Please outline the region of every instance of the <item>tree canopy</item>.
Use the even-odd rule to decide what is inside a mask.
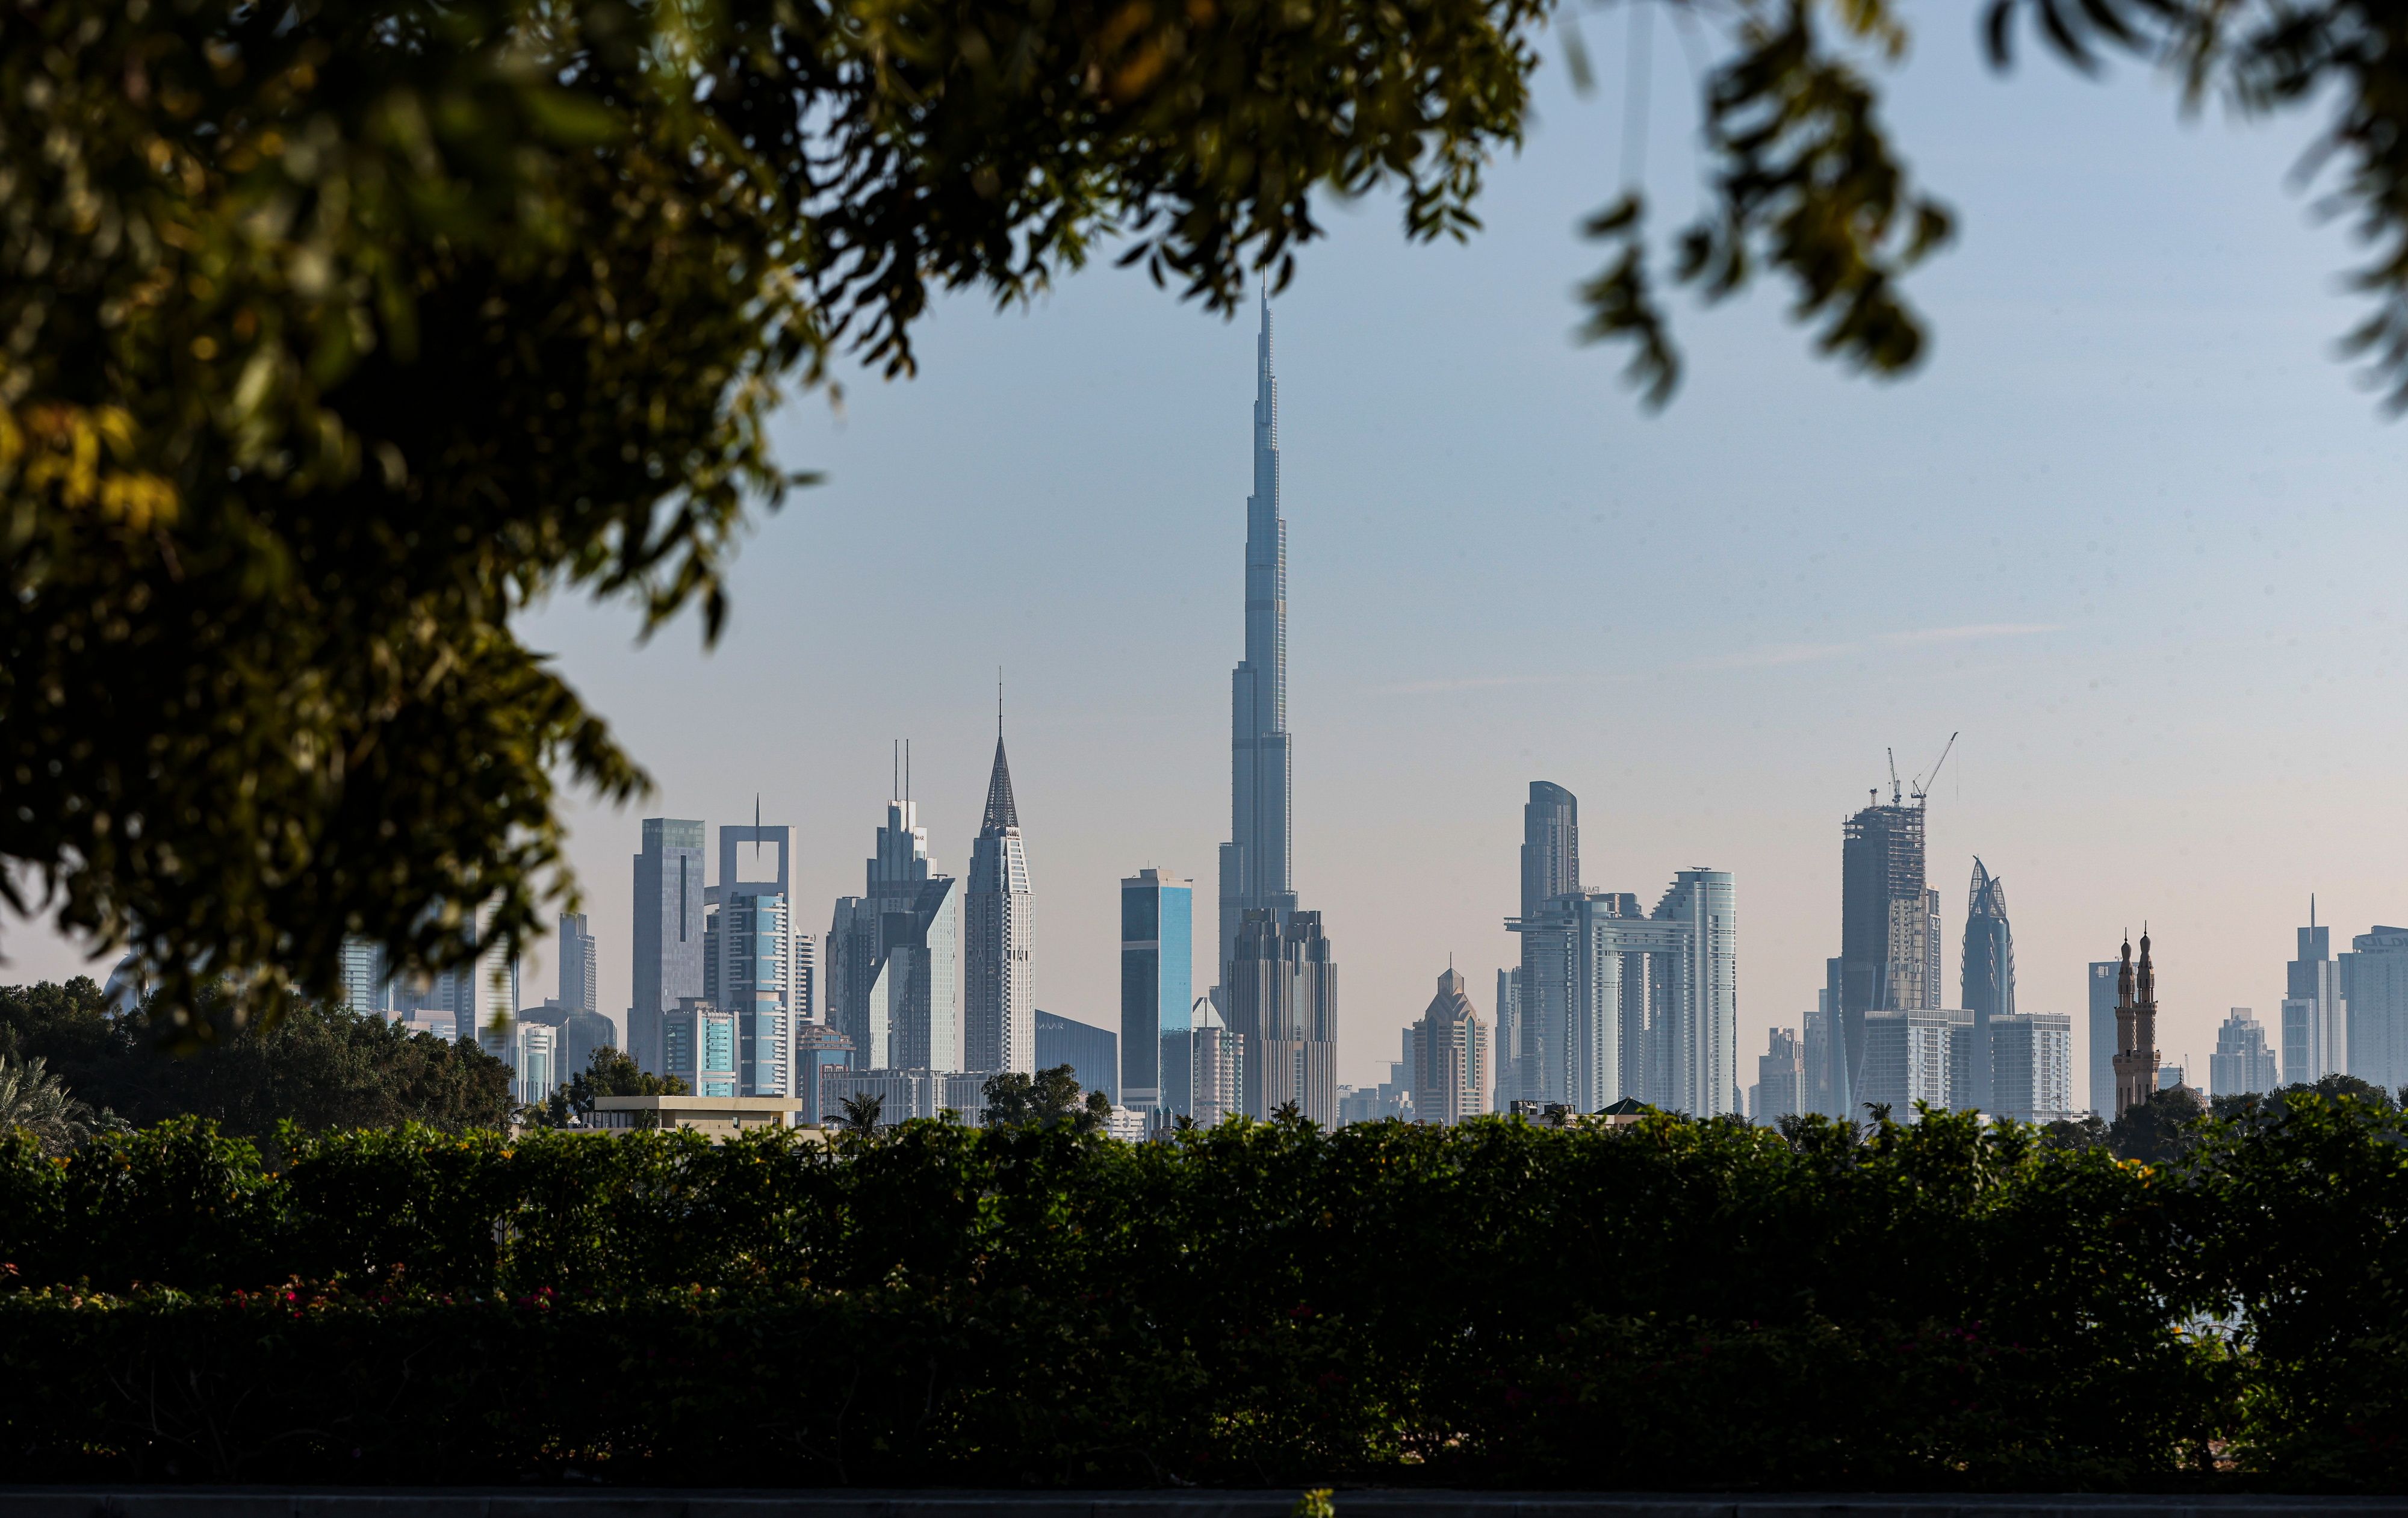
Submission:
[[[505,1125],[511,1113],[509,1067],[471,1044],[408,1031],[380,1018],[308,1003],[295,1008],[270,1029],[248,1029],[194,1058],[173,1058],[159,1049],[138,1015],[112,1013],[90,978],[0,989],[0,1059],[17,1065],[41,1059],[65,1096],[138,1124],[193,1113],[212,1120],[230,1135],[266,1139],[288,1121],[306,1133],[394,1127],[411,1121],[452,1132]]]
[[[337,998],[342,938],[372,936],[405,974],[465,963],[482,940],[530,936],[566,880],[556,787],[628,799],[647,780],[599,717],[510,626],[517,611],[565,593],[628,603],[650,632],[689,608],[714,637],[725,612],[724,568],[747,527],[809,477],[771,453],[765,424],[784,395],[823,383],[833,353],[910,373],[912,326],[944,290],[1015,302],[1105,251],[1224,311],[1256,270],[1284,281],[1329,194],[1394,193],[1412,237],[1469,235],[1486,163],[1517,144],[1555,7],[1546,0],[1199,0],[1160,7],[1130,0],[23,0],[0,7],[0,895],[100,949],[132,945],[179,1039],[206,1042],[302,997]],[[1584,293],[1590,337],[1629,344],[1635,381],[1660,402],[1681,372],[1659,286],[1718,299],[1774,273],[1822,351],[1878,374],[1912,368],[1927,336],[1899,282],[1949,236],[1947,208],[1913,180],[1880,116],[1877,76],[1908,42],[1890,0],[1631,0],[1702,20],[1718,49],[1701,69],[1708,191],[1700,216],[1661,250],[1635,193],[1593,219],[1609,261]],[[2360,279],[2375,308],[2354,340],[2378,378],[2408,394],[2408,28],[2375,0],[1991,0],[1986,35],[2001,65],[2030,35],[2079,67],[2117,52],[2177,71],[2191,103],[2330,110],[2331,187],[2372,250]]]

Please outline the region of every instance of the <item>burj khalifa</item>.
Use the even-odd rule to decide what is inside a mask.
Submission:
[[[1221,846],[1219,860],[1219,968],[1226,979],[1247,910],[1268,910],[1283,928],[1297,906],[1291,867],[1291,740],[1286,725],[1286,524],[1281,513],[1278,418],[1271,322],[1267,294],[1262,305],[1253,434],[1254,487],[1248,502],[1244,566],[1244,655],[1232,676],[1232,820],[1230,840]]]

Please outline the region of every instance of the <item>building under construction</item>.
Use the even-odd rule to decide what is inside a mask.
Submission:
[[[1948,756],[1945,747],[1930,773],[1907,791],[1899,784],[1893,761],[1890,805],[1882,805],[1876,789],[1868,806],[1843,822],[1842,953],[1828,961],[1824,1015],[1836,1033],[1822,1039],[1826,1068],[1811,1073],[1818,1109],[1842,1117],[1855,1113],[1864,1051],[1865,1013],[1933,1009],[1942,1006],[1940,980],[1938,893],[1927,885],[1925,820],[1928,786]]]

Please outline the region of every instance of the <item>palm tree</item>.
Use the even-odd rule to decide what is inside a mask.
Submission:
[[[841,1102],[842,1120],[847,1128],[857,1134],[867,1134],[877,1127],[883,1098],[877,1094],[856,1093],[843,1098]]]
[[[44,1059],[37,1056],[25,1063],[0,1058],[0,1131],[22,1127],[48,1154],[62,1154],[91,1135],[93,1128],[91,1110],[85,1104],[72,1097],[57,1077],[47,1072]]]

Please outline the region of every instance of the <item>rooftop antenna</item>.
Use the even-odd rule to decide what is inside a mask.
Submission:
[[[1895,764],[1894,748],[1888,748],[1885,750],[1888,757],[1888,764],[1893,794],[1892,807],[1899,807],[1901,803],[1899,781]]]
[[[1003,733],[1003,669],[999,664],[997,678],[997,720],[998,740],[1001,741]]]
[[[1928,781],[1935,781],[1939,772],[1952,751],[1958,733],[1953,731],[1940,757],[1929,773]],[[1919,808],[1925,806],[1928,800],[1929,786],[1926,780],[1919,777],[1911,793]]]
[[[893,752],[891,761],[890,798],[899,798],[901,788],[901,739],[893,739]]]
[[[903,741],[903,799],[908,809],[910,802],[910,740],[907,739]]]

